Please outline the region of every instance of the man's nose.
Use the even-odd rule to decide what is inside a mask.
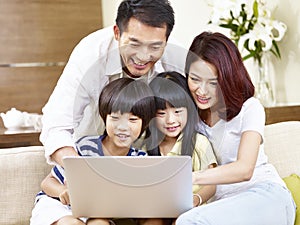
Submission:
[[[141,62],[145,62],[150,61],[151,57],[151,52],[148,47],[149,46],[141,46],[138,51],[136,55],[137,59]]]

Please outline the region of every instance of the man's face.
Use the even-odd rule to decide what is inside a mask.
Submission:
[[[164,49],[166,45],[166,26],[162,27],[163,28],[149,26],[144,24],[140,22],[134,18],[130,18],[127,28],[120,35],[120,30],[116,25],[114,28],[114,32],[116,40],[119,41],[119,48],[121,57],[125,67],[127,68],[128,75],[138,77],[142,76],[148,73],[149,71],[154,65],[161,57],[163,53]]]

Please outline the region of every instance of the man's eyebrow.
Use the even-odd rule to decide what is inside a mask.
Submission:
[[[129,37],[129,40],[135,42],[142,43],[142,42],[135,38],[131,37]]]
[[[133,42],[136,42],[140,44],[143,44],[143,42],[142,42],[137,39],[133,37],[129,37],[129,40]],[[163,41],[159,41],[150,43],[152,45],[162,45],[163,43]]]

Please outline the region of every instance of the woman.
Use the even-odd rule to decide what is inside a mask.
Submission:
[[[247,72],[238,49],[230,39],[219,33],[204,32],[196,37],[190,47],[186,62],[187,81],[192,96],[199,110],[200,122],[198,128],[200,132],[205,134],[211,142],[220,166],[202,171],[193,172],[193,183],[201,185],[212,184],[217,184],[217,191],[213,201],[206,205],[194,208],[183,214],[177,219],[176,224],[243,225],[290,225],[294,224],[295,212],[295,205],[290,193],[274,167],[267,162],[267,157],[264,153],[263,146],[263,136],[265,121],[264,109],[258,100],[254,97],[254,87]]]

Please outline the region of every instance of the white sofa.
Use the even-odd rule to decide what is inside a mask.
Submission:
[[[40,190],[40,182],[49,172],[50,166],[46,164],[44,156],[44,151],[42,146],[32,146],[28,147],[24,147],[5,149],[0,149],[0,167],[1,177],[0,208],[0,225],[28,225],[36,193]],[[286,177],[293,173],[300,175],[300,121],[290,121],[275,124],[267,125],[265,129],[265,149],[270,161],[274,164],[282,178]]]

